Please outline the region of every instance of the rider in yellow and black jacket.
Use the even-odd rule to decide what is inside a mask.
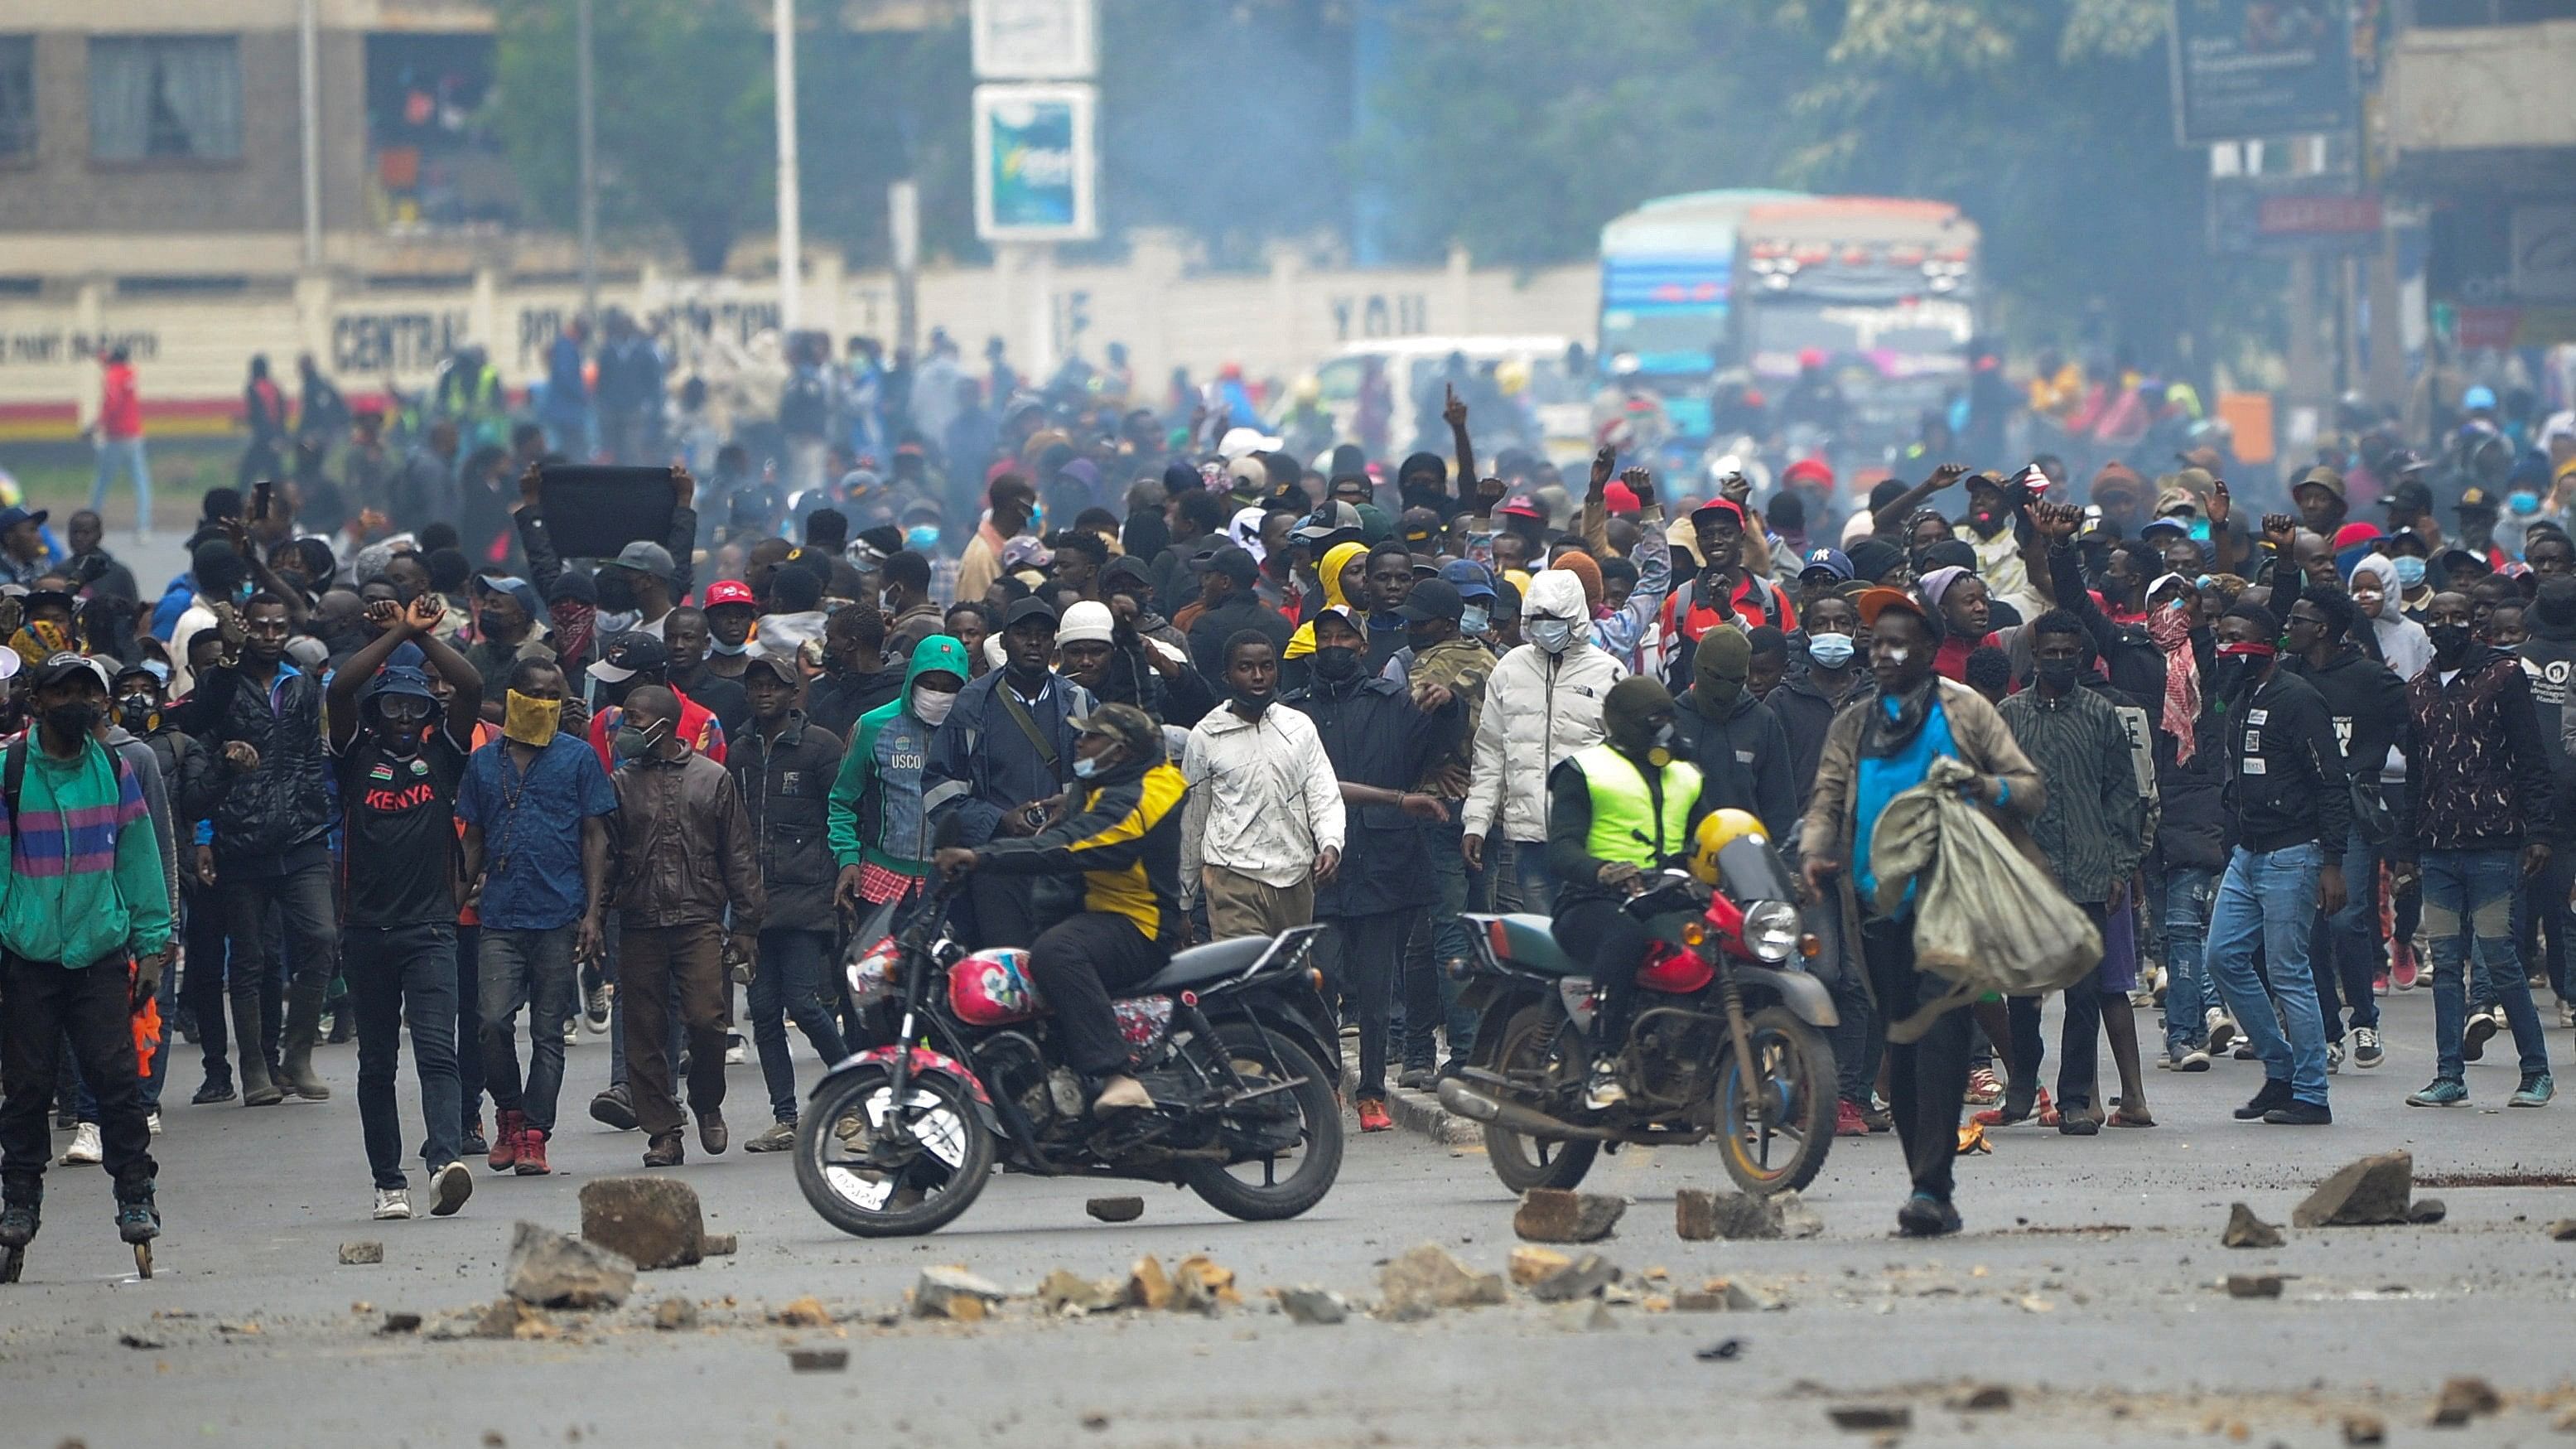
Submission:
[[[1160,727],[1134,706],[1107,704],[1077,722],[1074,774],[1061,819],[1028,838],[996,838],[977,848],[941,848],[935,862],[945,876],[980,869],[1013,875],[1081,874],[1083,910],[1037,936],[1028,960],[1028,976],[1051,1009],[1068,1063],[1096,1093],[1095,1113],[1152,1105],[1144,1087],[1127,1074],[1130,1053],[1112,1011],[1110,991],[1143,982],[1161,969],[1187,934],[1180,904],[1179,866],[1185,779],[1166,759]]]

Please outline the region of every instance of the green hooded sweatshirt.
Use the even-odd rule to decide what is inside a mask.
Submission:
[[[870,863],[908,876],[925,876],[930,848],[930,828],[923,802],[922,778],[934,729],[913,711],[915,687],[924,673],[945,672],[962,684],[971,676],[964,645],[951,635],[925,637],[914,649],[903,689],[896,699],[861,716],[828,800],[828,843],[841,867]]]

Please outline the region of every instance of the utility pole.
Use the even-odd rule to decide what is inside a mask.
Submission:
[[[598,275],[597,240],[597,184],[593,55],[593,0],[576,0],[576,84],[580,271],[583,315],[596,327]]]
[[[780,324],[782,336],[796,329],[801,319],[801,228],[797,134],[794,0],[774,0],[773,13],[775,76],[777,169],[777,236]]]
[[[320,187],[321,170],[319,101],[318,0],[300,0],[298,22],[299,109],[302,159],[303,265],[308,269],[318,269],[323,262]]]

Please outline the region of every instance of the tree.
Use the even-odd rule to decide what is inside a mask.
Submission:
[[[769,39],[748,5],[698,0],[594,0],[594,69],[601,222],[604,229],[669,228],[698,272],[719,271],[736,236],[748,226],[762,226],[774,195],[773,87]],[[577,225],[579,207],[574,6],[564,0],[499,0],[496,123],[516,172],[540,215],[568,231]]]

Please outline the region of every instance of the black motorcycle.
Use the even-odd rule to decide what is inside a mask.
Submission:
[[[854,1006],[893,1019],[892,1044],[860,1052],[834,1067],[815,1089],[797,1127],[798,1185],[818,1212],[842,1231],[869,1237],[929,1234],[963,1214],[984,1187],[998,1158],[1004,1169],[1043,1175],[1123,1178],[1185,1185],[1221,1212],[1246,1221],[1294,1218],[1323,1199],[1337,1176],[1344,1140],[1334,1091],[1339,1047],[1310,960],[1321,926],[1182,950],[1154,977],[1119,994],[1114,1006],[1153,1106],[1094,1118],[1078,1077],[1064,1063],[1018,948],[968,953],[944,929],[955,882],[937,886],[893,935],[860,934],[845,970]]]

